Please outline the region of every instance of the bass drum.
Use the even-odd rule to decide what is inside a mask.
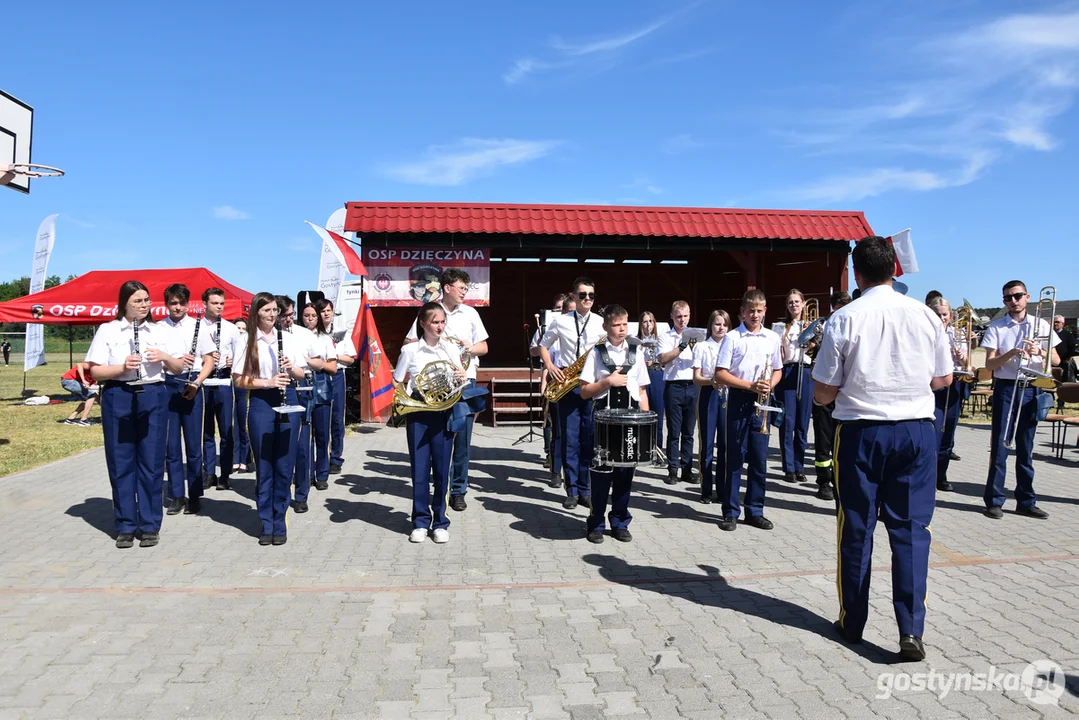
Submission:
[[[633,467],[651,462],[656,449],[656,436],[658,416],[655,412],[630,409],[603,409],[595,410],[594,453],[593,468]]]

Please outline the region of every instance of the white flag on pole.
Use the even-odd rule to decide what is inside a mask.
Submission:
[[[911,231],[909,228],[888,237],[888,239],[893,245],[896,255],[896,269],[895,276],[898,277],[907,274],[918,273],[919,269],[911,237]]]
[[[48,262],[54,245],[57,214],[46,217],[39,227],[35,244],[31,279],[29,291],[31,295],[45,289]],[[43,325],[36,323],[27,323],[24,358],[24,372],[37,366],[45,364]]]

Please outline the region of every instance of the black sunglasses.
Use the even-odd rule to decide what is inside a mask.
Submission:
[[[1024,292],[1018,292],[1020,293],[1004,294],[1003,297],[1004,302],[1014,301],[1018,301],[1027,294]]]
[[[594,300],[596,296],[595,292],[578,292],[577,295],[578,299],[583,300],[588,299],[592,299]]]

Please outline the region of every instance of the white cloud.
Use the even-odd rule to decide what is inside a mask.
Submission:
[[[244,211],[239,210],[229,205],[224,205],[213,208],[213,215],[216,219],[227,220],[243,220],[250,219],[251,215]]]
[[[695,5],[690,6],[653,21],[641,27],[616,34],[586,39],[569,40],[556,36],[548,42],[551,57],[544,59],[526,57],[515,60],[510,69],[502,74],[503,81],[508,85],[514,85],[535,74],[556,69],[578,68],[607,69],[617,64],[622,56],[622,52],[670,23],[676,18],[692,9]],[[703,49],[686,55],[668,58],[666,62],[678,62],[708,54],[712,49]]]
[[[467,138],[454,145],[429,147],[422,160],[387,166],[383,172],[390,177],[408,183],[442,186],[460,185],[478,176],[501,166],[517,164],[534,160],[546,155],[558,145],[558,141],[536,141],[509,139],[485,139]]]
[[[816,153],[856,153],[878,167],[822,179],[796,191],[802,199],[851,200],[897,190],[931,190],[967,184],[981,176],[985,168],[1006,149],[1050,151],[1058,147],[1050,124],[1072,106],[1079,83],[1079,12],[1048,12],[1039,14],[1018,14],[987,20],[963,32],[903,44],[905,64],[915,66],[915,74],[896,82],[875,84],[874,98],[861,105],[838,110],[785,112],[799,124],[778,128],[777,133],[796,146],[812,147]],[[944,169],[906,169],[910,161],[896,163],[894,155],[928,158]]]

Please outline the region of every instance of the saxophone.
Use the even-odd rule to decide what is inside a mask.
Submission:
[[[593,345],[587,347],[586,351],[569,366],[562,370],[564,375],[562,382],[549,381],[544,392],[544,397],[550,402],[557,402],[579,385],[581,372],[589,354],[607,339],[606,335]]]

